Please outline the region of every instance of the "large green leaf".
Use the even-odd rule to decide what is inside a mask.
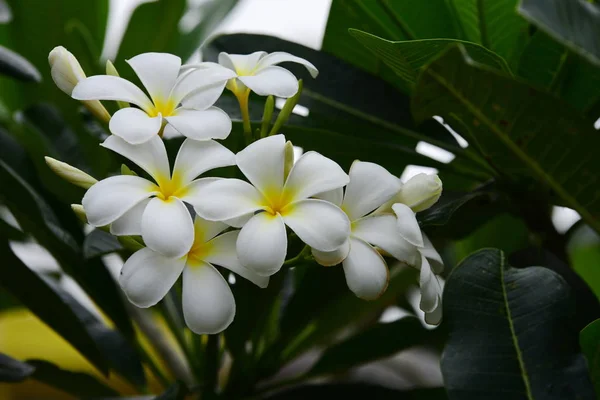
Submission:
[[[26,59],[18,54],[0,45],[0,73],[18,79],[25,81],[31,81],[38,82],[41,80],[41,76],[38,70]]]
[[[348,29],[352,28],[359,29],[389,40],[406,40],[432,38],[457,38],[450,12],[445,0],[430,0],[426,2],[416,0],[408,1],[401,1],[385,0],[381,1],[359,0],[333,0],[331,7],[323,40],[322,49],[352,64],[393,83],[398,82],[394,74],[378,58],[373,58],[369,51],[356,45],[348,33]]]
[[[503,57],[512,65],[518,58],[528,36],[528,25],[515,11],[518,0],[505,0],[501,1],[491,0],[448,0],[449,7],[453,8],[454,14],[458,20],[459,30],[464,36],[465,40],[480,44]]]
[[[519,61],[517,74],[533,84],[556,94],[579,110],[586,113],[590,112],[595,113],[593,109],[600,99],[600,69],[590,64],[582,58],[574,54],[566,47],[555,41],[542,31],[538,31],[533,36],[525,48]],[[594,120],[599,116],[593,114],[589,116]]]
[[[421,344],[427,340],[429,333],[417,318],[407,317],[390,323],[379,323],[339,343],[327,348],[318,360],[305,375],[309,377],[337,373],[379,359],[389,357],[407,348]]]
[[[578,332],[570,323],[570,318],[575,309],[569,286],[559,275],[544,267],[532,267],[517,269],[508,266],[503,253],[495,249],[484,249],[472,255],[455,268],[446,283],[444,294],[444,318],[448,324],[449,336],[444,352],[441,365],[445,384],[450,399],[466,400],[471,399],[579,399],[595,398],[584,358],[578,351],[576,339]]]
[[[592,322],[581,331],[579,336],[581,348],[587,359],[591,378],[593,384],[597,395],[600,395],[600,318]]]
[[[434,115],[440,115],[450,124],[458,124],[494,168],[513,181],[525,178],[538,182],[551,190],[558,200],[579,212],[584,220],[600,232],[600,200],[594,178],[600,174],[600,165],[596,162],[590,149],[600,147],[600,137],[590,124],[578,113],[553,97],[520,82],[501,75],[474,62],[460,46],[451,49],[429,65],[423,72],[416,87],[412,101],[412,109],[417,120],[424,120]]]
[[[583,56],[591,62],[600,65],[600,22],[600,8],[591,2],[583,0],[521,0],[518,12],[529,21],[574,51]]]
[[[453,45],[462,44],[472,59],[477,62],[510,74],[510,71],[506,63],[501,57],[487,49],[475,43],[451,39],[429,39],[393,42],[380,38],[369,33],[351,29],[350,34],[395,72],[402,81],[411,90],[417,80],[421,68],[426,65],[433,59]]]
[[[7,240],[0,240],[0,254],[6,267],[0,269],[0,284],[44,322],[63,337],[84,356],[103,373],[108,374],[109,367],[105,358],[85,324],[77,315],[70,305],[76,301],[64,292],[59,294],[56,287],[47,280],[33,272],[16,257],[8,245]]]

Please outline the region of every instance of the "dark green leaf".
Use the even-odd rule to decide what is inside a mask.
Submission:
[[[186,392],[182,384],[176,383],[169,387],[166,391],[159,395],[154,398],[154,400],[183,400],[185,396]]]
[[[0,73],[24,81],[29,81],[38,82],[41,80],[41,76],[38,70],[22,56],[0,45]]]
[[[452,39],[429,39],[392,42],[365,32],[351,29],[350,34],[395,72],[405,86],[411,89],[416,82],[421,68],[427,65],[430,61],[453,45],[462,44],[474,61],[510,74],[510,70],[504,59],[479,44]]]
[[[36,380],[59,389],[74,396],[88,398],[94,396],[116,396],[119,394],[116,391],[106,386],[94,377],[85,373],[68,371],[60,368],[53,364],[42,360],[27,360],[27,364],[32,366],[35,369],[31,377]]]
[[[559,275],[544,267],[530,267],[523,269],[515,269],[507,265],[504,255],[500,250],[484,249],[472,255],[453,270],[446,284],[444,294],[444,315],[450,334],[442,359],[442,370],[447,391],[451,399],[556,399],[594,398],[592,385],[589,380],[585,359],[578,351],[576,339],[578,331],[568,322],[575,308],[569,287]]]
[[[414,390],[401,391],[365,383],[342,383],[340,384],[325,384],[307,385],[275,393],[264,398],[268,400],[295,400],[335,398],[368,398],[380,400],[445,400],[447,398],[444,388],[412,389]]]
[[[316,376],[335,373],[347,370],[378,359],[389,357],[407,348],[421,344],[427,340],[428,332],[417,318],[407,317],[391,323],[379,323],[339,343],[327,348],[311,369],[307,372],[306,376]]]
[[[65,293],[59,293],[56,287],[47,279],[43,278],[32,271],[15,256],[9,247],[7,241],[3,240],[0,243],[0,255],[6,268],[0,268],[0,282],[3,287],[34,313],[38,317],[64,338],[102,372],[107,374],[109,368],[105,358],[98,347],[96,342],[87,328],[85,322],[80,319],[71,307],[75,300]]]
[[[105,231],[99,229],[95,229],[90,234],[86,236],[83,246],[83,256],[88,259],[97,257],[122,250],[123,248],[116,237]]]
[[[27,378],[34,372],[35,368],[27,363],[19,361],[0,352],[0,382],[19,382]]]
[[[451,49],[428,66],[423,72],[416,87],[412,103],[413,113],[418,120],[424,120],[434,115],[440,115],[450,123],[457,122],[467,131],[469,138],[480,150],[494,167],[512,180],[527,179],[538,182],[553,191],[560,201],[579,212],[584,220],[600,232],[600,200],[594,178],[600,175],[600,164],[596,163],[590,148],[600,147],[600,137],[591,125],[575,111],[556,99],[527,85],[498,74],[479,65],[469,58],[464,49],[457,47]]]
[[[600,10],[598,6],[588,1],[580,0],[521,0],[518,12],[527,20],[591,62],[600,65],[600,22]]]
[[[518,58],[527,38],[527,23],[521,19],[515,11],[518,0],[505,0],[501,1],[489,0],[449,0],[449,7],[452,7],[458,21],[460,31],[464,34],[464,39],[482,45],[501,56],[511,64]]]
[[[597,396],[600,396],[600,319],[597,319],[584,328],[580,333],[579,339],[582,350],[587,359],[590,372],[591,379],[596,391]]]

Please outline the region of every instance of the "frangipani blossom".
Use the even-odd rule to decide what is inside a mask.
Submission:
[[[414,176],[401,185],[400,189],[395,196],[379,208],[375,213],[391,213],[393,204],[400,203],[404,204],[411,208],[414,212],[418,212],[426,210],[437,202],[442,194],[443,186],[442,182],[437,174],[429,174],[421,173]]]
[[[398,179],[381,166],[368,162],[354,161],[349,172],[350,180],[344,193],[341,188],[334,191],[320,194],[316,197],[324,198],[341,207],[351,220],[351,233],[348,241],[339,249],[333,252],[323,252],[313,248],[311,253],[321,265],[332,266],[342,262],[347,284],[351,291],[361,298],[371,300],[380,296],[386,289],[389,277],[389,272],[385,261],[375,246],[387,252],[397,259],[408,263],[415,262],[417,254],[413,245],[398,235],[396,217],[392,215],[369,215],[372,211],[383,204],[398,192],[400,184]]]
[[[285,52],[276,52],[268,54],[263,51],[259,51],[246,55],[230,54],[223,52],[219,54],[218,61],[220,65],[227,68],[235,73],[235,77],[228,81],[227,88],[237,95],[240,95],[250,89],[257,94],[263,96],[272,95],[285,98],[293,96],[298,90],[298,80],[290,71],[275,65],[284,62],[291,62],[300,64],[306,67],[306,68],[314,79],[318,75],[318,71],[314,65],[308,61]]]
[[[140,145],[133,145],[114,135],[108,138],[102,145],[129,159],[143,169],[153,178],[154,182],[138,176],[121,175],[107,178],[95,184],[86,192],[82,202],[89,223],[95,227],[111,224],[110,230],[113,235],[141,235],[149,248],[162,254],[166,257],[181,257],[189,251],[194,239],[192,218],[189,211],[183,202],[193,203],[201,194],[202,187],[217,178],[204,178],[193,180],[198,176],[208,170],[235,164],[235,155],[229,150],[215,141],[196,141],[188,139],[184,141],[180,148],[171,174],[166,150],[163,141],[157,136]]]
[[[131,107],[120,109],[110,119],[109,128],[111,132],[132,144],[144,143],[161,132],[166,124],[187,137],[196,140],[225,139],[231,131],[231,121],[226,113],[220,109],[212,106],[220,96],[228,79],[236,75],[226,68],[202,68],[180,75],[181,59],[174,55],[163,53],[144,53],[127,60],[148,92],[150,98],[134,84],[120,77],[107,75],[94,76],[81,80],[73,90],[72,97],[78,100],[115,100],[134,104],[140,108]]]
[[[228,283],[212,264],[221,266],[249,280],[262,288],[268,285],[269,278],[259,276],[242,266],[236,256],[236,241],[240,231],[232,231],[221,234],[229,226],[218,222],[210,222],[196,216],[193,227],[193,246],[184,256],[176,258],[169,258],[149,248],[140,249],[128,259],[124,265],[119,278],[120,285],[130,301],[138,307],[146,308],[156,304],[165,296],[183,272],[182,298],[184,319],[191,330],[198,334],[211,334],[218,333],[226,329],[234,319],[236,307],[234,298]]]
[[[242,228],[237,241],[237,254],[243,265],[265,276],[275,274],[283,265],[287,252],[286,224],[305,243],[319,251],[333,251],[344,244],[350,232],[350,224],[347,216],[339,207],[327,201],[308,198],[316,194],[344,186],[348,181],[348,175],[333,161],[315,152],[307,152],[299,158],[286,177],[285,142],[284,135],[275,135],[255,142],[236,155],[236,164],[251,183],[236,179],[223,179],[208,184],[203,190],[203,196],[198,198],[192,203],[197,213],[207,220],[224,221],[245,216],[251,216]]]

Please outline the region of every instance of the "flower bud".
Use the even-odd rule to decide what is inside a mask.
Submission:
[[[89,188],[97,182],[97,180],[86,173],[68,164],[54,159],[49,157],[45,157],[45,161],[52,171],[59,176],[69,182],[77,186],[87,189]]]
[[[428,174],[421,173],[408,180],[401,188],[399,192],[394,198],[394,202],[398,203],[402,203],[410,207],[415,212],[419,212],[427,209],[437,202],[441,195],[443,186],[442,183],[437,174],[428,175]]]
[[[86,76],[80,64],[74,55],[61,46],[56,46],[49,54],[48,59],[51,69],[51,75],[53,80],[59,89],[70,96],[78,82],[86,78]],[[110,115],[104,106],[97,100],[82,101],[86,108],[98,118],[106,122],[110,121]]]
[[[79,81],[86,78],[86,76],[78,61],[73,54],[61,46],[57,46],[49,54],[48,59],[51,69],[51,75],[53,80],[60,90],[69,95],[71,95],[72,91]]]
[[[288,176],[294,164],[294,150],[291,141],[287,141],[284,148],[284,181]]]
[[[88,223],[87,217],[83,207],[81,204],[71,204],[71,208],[80,221],[81,221],[86,224]]]

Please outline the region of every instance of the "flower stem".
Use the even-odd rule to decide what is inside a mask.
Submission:
[[[248,100],[249,100],[250,89],[246,89],[241,92],[236,93],[236,97],[238,100],[240,106],[240,110],[242,115],[244,135],[247,144],[251,144],[253,140],[250,121]]]
[[[306,245],[299,254],[292,258],[285,261],[283,265],[287,267],[292,267],[305,261],[309,260],[311,257],[310,250],[310,246]]]

